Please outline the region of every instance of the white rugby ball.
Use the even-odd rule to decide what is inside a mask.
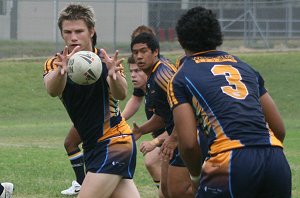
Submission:
[[[102,71],[102,64],[101,60],[98,55],[90,51],[80,51],[78,52],[77,52],[71,56],[68,62],[67,69],[67,73],[70,79],[75,83],[81,85],[89,85],[94,83],[100,78]]]

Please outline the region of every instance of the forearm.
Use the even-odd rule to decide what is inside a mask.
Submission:
[[[120,72],[116,72],[116,79],[114,80],[112,76],[108,76],[107,79],[110,89],[111,92],[114,98],[118,100],[124,100],[126,98],[128,85],[127,84],[126,79],[122,76],[121,76]]]
[[[264,95],[260,97],[260,101],[265,118],[266,121],[276,137],[277,138],[281,141],[283,142],[285,137],[285,129],[283,121],[277,108],[275,103],[272,98],[268,93],[265,93]]]
[[[143,97],[139,97],[132,95],[131,97],[126,104],[126,105],[123,112],[122,113],[122,118],[123,116],[125,120],[126,120],[130,119],[138,110],[140,106],[143,99]]]
[[[189,145],[187,147],[186,143],[183,142],[179,140],[178,142],[179,152],[180,150],[180,155],[182,158],[189,171],[192,176],[199,176],[201,171],[202,163],[202,159],[201,161],[202,156],[201,153],[200,148],[197,143],[193,146]]]
[[[146,134],[151,132],[154,131],[158,130],[165,127],[165,124],[163,118],[155,114],[153,114],[153,116],[147,121],[142,125],[140,127],[140,132],[141,130],[142,134]]]
[[[62,76],[60,67],[57,68],[59,69],[56,69],[47,74],[44,78],[44,83],[47,91],[49,95],[53,97],[60,96],[62,93],[64,89],[66,84],[67,76],[66,71]]]
[[[180,105],[173,110],[175,129],[176,133],[173,134],[177,136],[178,144],[180,155],[182,158],[189,171],[192,176],[198,176],[201,171],[202,162],[201,158],[202,158],[200,147],[197,141],[197,127],[196,120],[194,115],[193,110],[190,104],[185,103],[185,104]]]

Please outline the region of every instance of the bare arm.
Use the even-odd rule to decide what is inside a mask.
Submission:
[[[178,106],[173,110],[173,114],[175,126],[177,133],[178,145],[181,156],[191,175],[194,176],[199,176],[201,171],[201,164],[202,166],[201,160],[202,156],[201,155],[201,151],[200,147],[197,142],[197,130],[196,121],[191,104],[185,103]]]
[[[284,141],[285,135],[285,129],[283,121],[277,108],[275,103],[269,93],[265,93],[264,95],[260,97],[260,101],[262,108],[266,121],[276,137],[277,138],[282,142]]]
[[[61,67],[58,67],[58,68],[48,73],[44,78],[44,83],[47,91],[50,96],[54,97],[62,95],[62,93],[64,89],[66,84],[67,76],[66,72],[63,74],[61,74]]]
[[[130,99],[127,102],[123,112],[122,113],[122,117],[126,118],[124,119],[126,120],[130,119],[138,110],[142,103],[143,99],[143,97],[139,97],[134,95],[132,95]]]
[[[124,68],[120,67],[118,67],[124,59],[117,60],[118,56],[118,51],[115,52],[114,58],[110,58],[104,49],[101,49],[102,54],[103,52],[103,57],[107,66],[108,72],[107,81],[109,85],[110,89],[111,92],[114,98],[118,100],[123,100],[126,98],[128,85],[126,79],[121,75],[120,70]]]
[[[143,135],[151,132],[154,131],[158,130],[165,127],[164,119],[161,117],[155,114],[153,114],[153,116],[147,121],[143,124],[144,125],[139,126],[135,123],[133,123],[133,130],[132,130],[134,134],[136,140],[137,140]]]

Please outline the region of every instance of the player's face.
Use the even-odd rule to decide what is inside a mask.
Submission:
[[[131,80],[134,88],[146,89],[145,88],[147,80],[147,76],[141,69],[140,70],[136,64],[129,64],[129,68],[131,76]]]
[[[153,52],[151,50],[145,43],[136,43],[138,44],[134,44],[132,48],[132,53],[136,63],[138,67],[142,70],[148,75],[150,75],[152,70],[152,66],[157,62],[158,58],[158,49]]]
[[[87,26],[84,21],[80,19],[81,20],[67,20],[63,21],[62,26],[62,31],[61,33],[63,38],[65,42],[65,45],[68,46],[70,53],[76,46],[80,46],[79,51],[85,50],[88,51],[92,51],[92,41],[91,39],[94,34],[94,29],[89,30]]]

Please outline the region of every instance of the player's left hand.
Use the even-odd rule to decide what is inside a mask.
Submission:
[[[132,132],[136,141],[142,136],[142,131],[140,131],[140,127],[135,123],[137,122],[133,122],[133,125]]]
[[[161,147],[161,152],[160,150],[162,157],[163,158],[169,158],[171,160],[173,156],[174,151],[178,144],[177,140],[172,136],[168,136],[170,137],[167,137]]]
[[[104,49],[101,49],[101,56],[106,64],[108,71],[108,76],[114,79],[115,81],[117,78],[117,72],[123,69],[124,69],[121,65],[121,64],[124,60],[124,58],[122,58],[118,60],[118,55],[119,53],[117,49],[113,58],[110,58],[107,53]]]

